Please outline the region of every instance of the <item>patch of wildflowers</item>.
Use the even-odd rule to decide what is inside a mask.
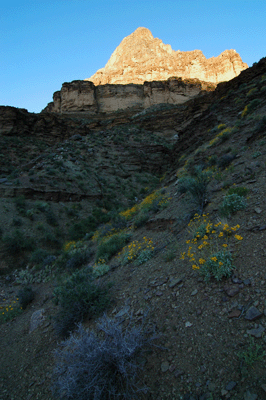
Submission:
[[[118,256],[120,257],[122,265],[125,265],[134,261],[138,265],[142,264],[152,257],[155,249],[152,239],[145,237],[143,237],[143,241],[139,241],[137,240],[132,242],[128,245],[124,247]]]
[[[163,208],[167,206],[170,199],[172,198],[165,195],[160,190],[151,193],[138,204],[136,204],[131,208],[121,212],[119,214],[127,220],[131,219],[142,210],[151,210],[156,204],[159,208]]]
[[[67,252],[68,252],[74,249],[75,247],[76,249],[76,241],[70,241],[66,243],[65,244],[63,248],[64,251]]]
[[[229,244],[242,241],[243,237],[237,234],[232,237],[232,232],[236,232],[240,227],[238,224],[234,226],[230,227],[228,223],[223,223],[220,221],[215,224],[210,221],[207,215],[201,216],[195,213],[195,215],[188,225],[188,230],[194,237],[191,239],[186,240],[186,242],[189,246],[187,251],[181,253],[180,259],[184,260],[187,258],[191,264],[193,269],[197,270],[205,276],[206,282],[212,277],[219,280],[224,276],[229,276],[233,269],[231,252],[227,250]]]
[[[18,297],[17,299],[12,301],[12,304],[4,304],[0,305],[0,324],[3,323],[7,322],[18,316],[21,312],[22,314],[22,307],[20,307],[18,301],[19,301]],[[4,298],[3,301],[6,301]]]

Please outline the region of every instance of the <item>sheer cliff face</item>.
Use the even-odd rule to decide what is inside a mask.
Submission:
[[[241,58],[235,50],[226,50],[217,57],[207,59],[200,50],[189,51],[185,52],[172,50],[171,45],[165,45],[159,38],[154,38],[151,32],[145,28],[138,28],[135,32],[124,38],[120,44],[115,50],[111,56],[105,67],[99,70],[92,76],[86,80],[92,81],[95,85],[112,84],[122,84],[135,83],[140,84],[146,81],[151,81],[166,80],[171,77],[181,77],[184,79],[196,78],[202,81],[211,82],[216,84],[223,81],[227,81],[239,75],[242,70],[248,68],[247,64],[242,62]]]
[[[78,80],[70,83],[64,83],[60,91],[55,92],[53,96],[53,102],[46,107],[46,111],[61,113],[74,112],[85,112],[94,115],[98,113],[106,113],[125,110],[131,111],[136,110],[140,111],[151,106],[163,103],[170,104],[181,104],[191,99],[203,91],[210,91],[215,89],[215,85],[209,83],[201,82],[197,79],[191,80],[172,79],[164,82],[160,81],[146,82],[143,84],[114,85],[110,84],[102,85],[95,85],[89,81],[82,81]]]

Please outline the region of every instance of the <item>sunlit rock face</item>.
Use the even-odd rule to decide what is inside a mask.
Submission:
[[[44,111],[60,113],[85,112],[88,114],[95,115],[99,113],[110,113],[118,111],[140,111],[152,106],[160,104],[181,104],[189,100],[202,92],[215,90],[216,85],[211,83],[202,82],[197,79],[184,80],[180,79],[170,79],[166,81],[158,81],[146,82],[143,84],[129,84],[125,85],[119,84],[114,84],[96,85],[89,81],[82,81],[78,80],[63,84],[61,90],[54,93],[53,98],[53,102],[48,104]]]
[[[170,45],[165,45],[159,38],[154,38],[151,32],[147,28],[140,27],[130,35],[124,38],[120,44],[115,50],[104,68],[100,69],[92,76],[86,80],[92,81],[95,85],[114,84],[127,84],[132,83],[141,84],[147,81],[155,81],[166,80],[171,77],[181,77],[184,79],[196,78],[202,81],[211,82],[216,84],[221,82],[230,80],[239,75],[248,65],[244,63],[238,53],[234,50],[226,50],[217,57],[206,59],[201,50],[187,51],[173,50]]]
[[[59,113],[76,112],[84,112],[94,115],[100,113],[110,113],[121,110],[142,110],[157,104],[182,104],[204,91],[214,90],[216,85],[221,82],[230,80],[237,76],[248,67],[241,59],[235,50],[227,50],[218,56],[207,59],[200,50],[189,51],[185,52],[173,50],[170,45],[165,45],[159,38],[154,38],[151,32],[145,28],[139,28],[134,32],[123,39],[120,45],[116,48],[106,66],[98,71],[91,77],[82,81],[78,80],[63,84],[61,90],[54,93],[53,102],[48,105],[45,110]]]

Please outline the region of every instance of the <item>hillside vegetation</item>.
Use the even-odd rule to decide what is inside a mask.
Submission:
[[[0,187],[1,238],[0,285],[1,372],[0,376],[1,400],[38,399],[181,399],[185,400],[229,399],[240,400],[263,399],[266,395],[266,366],[265,335],[266,319],[265,224],[266,100],[266,62],[265,58],[231,81],[220,84],[214,92],[203,94],[184,104],[176,106],[161,105],[137,114],[118,113],[90,118],[84,114],[60,115],[45,113],[34,115],[22,110],[1,107],[2,127],[11,115],[17,128],[0,135],[1,154]]]

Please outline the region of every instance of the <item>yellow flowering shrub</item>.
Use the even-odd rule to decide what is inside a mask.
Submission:
[[[117,254],[119,250],[121,250],[130,239],[131,238],[131,234],[129,230],[125,229],[118,232],[113,233],[103,237],[99,242],[96,254],[96,258],[97,262],[101,259],[105,259],[107,261],[113,256]]]
[[[109,265],[107,264],[104,258],[99,258],[97,262],[93,265],[93,269],[92,273],[96,278],[103,275],[107,273],[110,269]]]
[[[221,131],[209,142],[209,146],[212,146],[219,141],[223,140],[228,139],[230,134],[232,133],[234,128],[230,127],[227,127]],[[220,126],[220,129],[225,127],[225,124],[222,124],[218,126],[218,130]]]
[[[247,115],[253,112],[256,107],[260,105],[261,101],[260,99],[253,99],[249,104],[245,106],[241,114],[241,118],[246,117],[246,115]]]
[[[130,219],[137,213],[139,208],[138,205],[134,205],[133,207],[124,211],[120,212],[120,215],[128,220],[129,219]]]
[[[242,118],[246,116],[248,113],[248,105],[246,105],[243,110],[241,114],[241,116]]]
[[[142,264],[152,257],[155,249],[152,239],[145,237],[143,237],[143,241],[139,241],[137,240],[132,242],[128,245],[124,247],[120,253],[118,255],[121,261],[121,264],[124,265],[128,263],[130,263],[134,261],[138,265]]]
[[[164,208],[168,203],[171,198],[163,194],[161,190],[157,191],[155,191],[150,194],[145,198],[138,204],[136,204],[131,208],[121,212],[119,214],[127,220],[129,220],[137,214],[142,211],[145,210],[149,211],[156,204],[157,204],[159,208]]]
[[[210,221],[208,215],[204,214],[201,217],[199,214],[195,214],[194,218],[188,223],[188,230],[192,237],[193,238],[187,240],[188,247],[187,251],[181,253],[181,260],[187,259],[191,264],[193,269],[198,270],[204,275],[207,282],[213,275],[218,281],[224,276],[229,276],[234,268],[232,262],[232,255],[228,248],[229,246],[235,249],[235,247],[244,238],[238,234],[232,235],[239,230],[240,225],[230,226],[226,223],[218,222],[216,224]]]
[[[20,307],[18,302],[19,300],[17,297],[15,301],[14,299],[11,304],[4,304],[0,305],[0,324],[8,321],[14,318],[19,315],[22,311],[22,307]],[[2,300],[5,301],[5,299]]]
[[[100,231],[98,230],[96,230],[93,235],[91,239],[93,242],[97,242],[99,238],[100,234]]]
[[[112,237],[112,236],[121,232],[125,231],[125,229],[119,229],[112,227],[113,226],[109,223],[107,224],[106,224],[101,228],[97,230],[96,231],[92,237],[92,241],[97,242],[103,241],[108,239]]]
[[[68,252],[74,249],[75,247],[76,249],[76,241],[70,241],[66,243],[65,244],[63,248],[64,251],[67,252]]]

